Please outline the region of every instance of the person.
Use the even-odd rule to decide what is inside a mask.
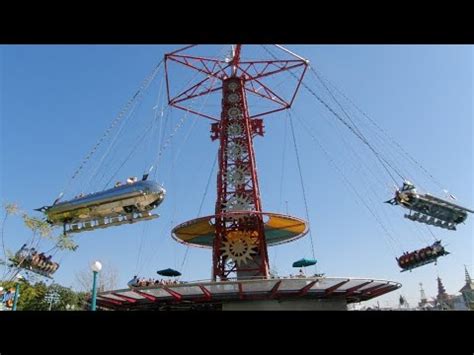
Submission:
[[[115,187],[118,187],[122,185],[123,184],[119,181],[115,183]]]
[[[46,259],[45,257],[45,262],[44,271],[48,273],[51,273],[53,269],[53,264],[51,260],[52,259],[52,255],[49,255]]]
[[[133,182],[133,178],[131,177],[129,177],[126,182],[128,183],[126,184],[132,184]]]
[[[416,194],[416,190],[414,185],[410,182],[406,180],[405,180],[401,189],[402,192],[409,191],[413,193],[414,194]]]
[[[33,248],[32,247],[31,259],[28,261],[30,261],[32,266],[36,266],[38,263],[40,259],[40,257],[36,250]]]
[[[26,247],[28,245],[25,243],[16,254],[15,257],[20,260],[25,259],[28,255],[28,251]]]
[[[132,280],[131,280],[126,284],[130,287],[134,287],[138,286],[138,280],[139,282],[137,275],[135,275]]]
[[[441,245],[441,241],[436,241],[432,246],[433,254],[438,255],[436,254],[441,254],[441,253],[443,249],[443,247]]]

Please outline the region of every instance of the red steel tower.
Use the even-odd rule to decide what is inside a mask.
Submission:
[[[241,60],[242,45],[234,45],[230,56],[226,58],[211,58],[183,53],[196,46],[189,46],[165,55],[166,79],[169,105],[191,112],[211,120],[211,140],[219,140],[217,187],[217,197],[214,215],[193,220],[182,224],[173,230],[173,234],[178,241],[199,246],[213,247],[213,279],[226,280],[234,272],[238,279],[269,277],[269,264],[267,246],[289,241],[305,235],[308,229],[305,222],[294,217],[263,212],[261,201],[253,142],[254,136],[264,136],[262,116],[290,108],[293,102],[308,65],[307,61],[282,47],[276,46],[291,59]],[[170,69],[172,63],[194,71],[204,77],[183,91],[172,94]],[[199,111],[189,106],[189,102],[208,95],[222,92],[221,109],[220,115],[210,112]],[[292,74],[294,87],[290,96],[286,98],[268,85],[268,79],[284,72]],[[254,112],[249,105],[248,95],[252,95],[252,100],[259,99],[272,105],[260,112]]]

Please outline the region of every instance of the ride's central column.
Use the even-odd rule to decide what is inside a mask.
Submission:
[[[268,258],[261,204],[253,145],[253,139],[258,129],[262,135],[261,126],[261,120],[249,118],[243,78],[231,77],[223,81],[223,94],[221,119],[218,125],[220,143],[219,152],[219,169],[217,179],[217,198],[215,210],[216,216],[215,224],[216,234],[213,245],[213,279],[227,279],[231,273],[236,273],[238,279],[268,277]]]

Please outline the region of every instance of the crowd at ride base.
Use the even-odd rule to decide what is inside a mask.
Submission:
[[[126,284],[130,287],[146,287],[150,286],[169,285],[176,285],[186,283],[183,281],[174,280],[156,279],[157,280],[150,278],[139,278],[138,276],[134,276],[134,278]]]

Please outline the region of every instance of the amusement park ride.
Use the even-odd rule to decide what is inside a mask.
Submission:
[[[214,214],[181,223],[172,230],[172,238],[185,245],[212,249],[212,280],[207,282],[191,282],[183,284],[137,287],[100,293],[97,301],[101,307],[113,309],[158,309],[172,305],[198,308],[207,305],[223,309],[345,309],[347,303],[367,300],[402,287],[399,283],[381,280],[323,277],[319,274],[312,277],[275,278],[269,271],[268,247],[297,240],[308,233],[309,225],[305,220],[292,216],[263,211],[253,141],[256,136],[264,137],[264,117],[291,107],[300,88],[304,86],[303,79],[309,68],[309,61],[280,46],[276,46],[285,59],[242,60],[242,44],[232,46],[232,54],[226,58],[213,58],[187,53],[191,49],[195,50],[197,46],[191,45],[165,55],[166,87],[169,105],[211,121],[211,140],[219,142],[218,155],[217,193]],[[157,183],[149,180],[146,173],[141,181],[131,180],[125,185],[66,201],[43,207],[39,211],[44,212],[49,223],[54,226],[62,226],[65,234],[81,232],[152,219],[159,216],[150,214],[164,199],[166,191]],[[402,187],[388,203],[401,206],[411,211],[405,217],[411,220],[454,231],[457,225],[465,221],[470,210],[428,194],[419,194],[411,183],[405,181]],[[448,254],[438,241],[431,246],[402,256],[396,260],[403,272],[436,261],[438,257]],[[173,93],[173,83],[176,78],[170,70],[171,65],[190,71],[202,78],[189,87]],[[296,80],[291,95],[282,96],[267,80],[282,73],[288,73]],[[220,112],[197,110],[189,104],[209,94],[220,94]],[[268,105],[256,106],[258,99]],[[268,107],[258,112],[256,107]]]

